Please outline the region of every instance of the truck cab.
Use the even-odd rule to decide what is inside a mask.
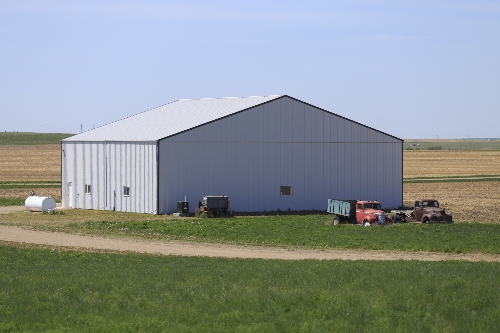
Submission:
[[[383,225],[387,223],[393,223],[392,217],[388,215],[383,211],[379,202],[375,201],[357,201],[356,206],[356,219],[357,223],[361,223],[365,226],[369,226],[377,224]]]

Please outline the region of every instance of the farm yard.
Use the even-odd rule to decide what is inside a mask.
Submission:
[[[447,150],[446,142],[439,142],[446,149],[440,150],[405,150],[403,154],[404,168],[403,203],[410,206],[416,198],[431,197],[438,199],[453,215],[456,222],[476,222],[499,223],[495,212],[500,194],[500,150],[492,150],[490,142],[476,142],[476,150]],[[54,144],[34,145],[30,144],[16,145],[0,145],[0,198],[25,198],[32,189],[37,195],[54,197],[59,202],[61,198],[61,189],[53,183],[59,182],[61,177],[60,152],[60,145]],[[468,143],[469,149],[474,146]],[[456,141],[449,141],[450,145]]]
[[[0,214],[0,267],[0,332],[37,331],[63,331],[68,332],[101,331],[191,332],[198,331],[231,332],[245,331],[288,332],[373,331],[424,332],[463,331],[491,332],[500,330],[499,288],[495,285],[500,267],[500,223],[494,214],[498,200],[500,151],[420,151],[404,151],[404,203],[411,204],[417,197],[434,196],[451,212],[458,223],[450,225],[398,224],[388,228],[363,228],[350,225],[333,226],[329,215],[321,212],[305,215],[284,213],[223,219],[204,219],[104,211],[62,210],[55,214],[29,213],[25,212]],[[23,198],[33,189],[40,195],[49,195],[60,200],[59,145],[49,145],[43,148],[29,145],[1,146],[0,177],[0,198]],[[30,234],[35,240],[3,237],[13,232]],[[60,238],[61,243],[47,243],[43,238]],[[163,244],[179,247],[165,254]],[[150,252],[138,249],[152,243]],[[112,248],[115,243],[123,244],[125,248]],[[102,243],[104,247],[92,247],[93,242]],[[196,249],[186,253],[182,246]],[[48,164],[47,170],[35,166]],[[26,173],[26,164],[34,167]]]

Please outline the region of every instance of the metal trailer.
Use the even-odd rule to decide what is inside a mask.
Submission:
[[[196,215],[200,216],[213,217],[226,217],[231,215],[230,204],[230,199],[226,196],[204,196],[199,203],[197,208]]]
[[[348,200],[328,199],[328,205],[327,212],[330,213],[335,214],[335,217],[333,223],[335,225],[342,223],[353,223],[353,224],[357,223],[356,218],[356,206],[357,200]]]

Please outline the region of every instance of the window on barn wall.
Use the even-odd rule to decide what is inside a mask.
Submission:
[[[130,194],[130,187],[126,186],[123,186],[123,195],[125,196],[129,196]]]
[[[91,185],[87,184],[85,184],[85,194],[91,194]]]
[[[280,186],[280,195],[283,196],[291,196],[292,194],[292,186]]]

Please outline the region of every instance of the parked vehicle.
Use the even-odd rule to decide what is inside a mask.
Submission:
[[[395,222],[406,222],[410,220],[414,219],[414,207],[404,205],[397,208],[398,209],[391,210],[391,213],[395,215],[394,216],[393,218]]]
[[[334,199],[328,199],[328,205],[327,212],[335,215],[333,223],[335,225],[342,223],[347,223],[360,224],[365,226],[382,225],[393,223],[393,219],[381,209],[381,204],[377,201],[342,200]]]
[[[412,207],[403,206],[396,210],[392,210],[391,213],[395,214],[395,220],[400,222],[413,221],[425,223],[453,223],[452,214],[446,214],[445,209],[440,207],[438,200],[434,199],[419,199],[415,201],[413,209]]]
[[[230,199],[226,196],[204,196],[199,202],[198,207],[196,210],[196,215],[200,216],[213,217],[226,217],[231,214],[230,205]]]
[[[414,208],[414,220],[419,221],[423,223],[433,223],[438,222],[453,223],[452,214],[446,214],[445,209],[440,207],[439,202],[434,199],[419,199],[415,201]]]

